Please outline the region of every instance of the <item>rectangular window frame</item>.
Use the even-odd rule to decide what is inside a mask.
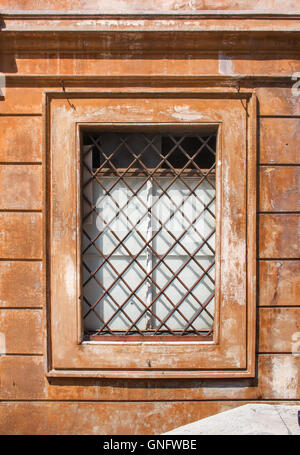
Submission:
[[[172,378],[253,377],[255,373],[256,243],[256,98],[254,92],[217,92],[172,94],[165,91],[161,93],[128,93],[124,90],[118,93],[80,92],[68,93],[68,101],[65,94],[60,92],[49,92],[45,94],[45,155],[46,207],[45,242],[48,324],[48,349],[47,376],[52,377],[97,377]],[[216,290],[220,295],[216,302],[216,330],[213,341],[183,342],[134,341],[130,342],[109,341],[85,342],[83,338],[80,292],[80,269],[79,240],[81,232],[79,207],[80,187],[80,151],[79,130],[83,125],[102,125],[171,125],[215,125],[219,127],[220,143],[219,165],[222,177],[216,182],[223,185],[221,194],[222,215],[227,224],[232,222],[242,253],[240,265],[223,245],[219,255],[220,260],[216,268]],[[240,161],[241,171],[237,169],[238,177],[231,165],[224,166],[223,159],[232,160],[229,149],[229,128],[236,128],[236,135],[242,139],[242,159],[237,155],[238,145],[236,141],[231,152]],[[241,200],[235,209],[232,200],[229,213],[223,183],[230,176],[240,180],[242,197],[236,192],[232,197]],[[230,273],[238,278],[235,289],[221,288],[219,273],[223,262],[230,261]],[[222,220],[216,230],[226,227]]]
[[[79,131],[79,136],[82,143],[82,134],[93,132],[101,137],[101,133],[112,133],[116,132],[133,133],[151,133],[156,134],[160,133],[167,134],[169,133],[174,135],[177,130],[179,136],[182,134],[191,135],[195,134],[204,135],[215,135],[218,141],[218,132],[219,124],[213,125],[191,124],[156,124],[152,125],[146,124],[131,124],[127,123],[114,125],[110,124],[100,124],[78,125]],[[159,334],[154,337],[149,335],[144,334],[144,336],[138,334],[123,336],[122,334],[118,335],[112,335],[108,334],[105,336],[99,335],[90,339],[86,337],[82,329],[84,341],[113,341],[117,340],[126,342],[135,341],[149,341],[153,342],[166,341],[170,342],[177,341],[185,342],[194,341],[213,341],[213,335],[191,335],[187,333],[184,337],[177,335],[167,335]],[[216,163],[215,164],[215,183],[217,180],[216,174],[218,174]],[[81,172],[81,183],[80,188],[82,188],[84,177]],[[82,152],[81,153],[81,168],[84,168]],[[82,275],[83,271],[81,266],[80,271],[81,275],[80,279],[82,284],[83,280]],[[84,203],[81,189],[80,203]],[[81,294],[84,301],[84,292],[81,287]],[[83,145],[81,142],[81,149],[83,149]],[[86,178],[90,177],[90,173]],[[156,179],[159,176],[155,175]],[[175,174],[169,173],[173,176]],[[151,185],[153,185],[152,178]],[[81,222],[81,229],[83,228]],[[145,177],[143,173],[141,175]]]

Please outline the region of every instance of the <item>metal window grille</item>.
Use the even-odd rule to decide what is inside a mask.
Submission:
[[[212,334],[214,317],[215,211],[216,192],[215,188],[216,134],[188,132],[184,134],[175,131],[162,133],[132,132],[92,132],[83,132],[82,177],[82,292],[85,339],[126,339],[163,337],[184,339],[188,336],[206,337]]]

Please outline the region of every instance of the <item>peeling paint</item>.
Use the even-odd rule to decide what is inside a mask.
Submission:
[[[294,359],[292,356],[287,356],[283,359],[279,359],[275,356],[272,360],[272,363],[270,379],[270,384],[275,395],[283,399],[297,399],[298,379],[298,369]]]
[[[74,297],[75,281],[75,268],[71,257],[66,257],[65,262],[66,260],[65,269],[64,267],[65,273],[64,280],[66,288],[67,293],[70,298]]]
[[[222,51],[219,51],[219,56],[218,60],[219,64],[219,72],[220,74],[229,75],[234,75],[234,63],[232,59]]]

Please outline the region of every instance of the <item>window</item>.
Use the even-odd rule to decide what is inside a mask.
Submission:
[[[45,99],[47,221],[45,231],[47,263],[48,355],[47,375],[57,377],[180,378],[253,377],[255,373],[256,247],[256,100],[253,92],[195,92],[185,88],[185,92],[151,92],[151,88],[129,90],[123,88],[114,92],[68,92],[68,101],[62,92],[48,92]]]
[[[112,339],[128,340],[176,337],[181,341],[192,335],[206,340],[213,332],[214,311],[215,217],[216,132],[181,132],[177,127],[177,131],[155,132],[83,132],[83,192],[82,255],[83,279],[82,290],[85,340],[101,340],[105,335]]]

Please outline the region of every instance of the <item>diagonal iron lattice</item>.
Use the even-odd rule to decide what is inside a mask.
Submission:
[[[187,133],[93,132],[85,132],[83,136],[82,175],[82,284],[83,314],[86,337],[108,336],[112,339],[127,335],[140,337],[167,336],[183,337],[188,335],[205,336],[212,334],[214,315],[214,271],[215,199],[216,133],[210,134]]]

